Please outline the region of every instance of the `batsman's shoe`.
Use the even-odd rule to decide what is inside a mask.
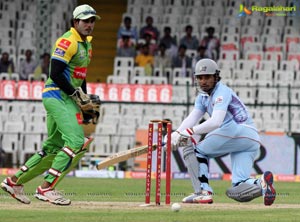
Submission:
[[[193,202],[196,203],[205,204],[209,204],[213,203],[213,196],[212,192],[204,190],[202,190],[201,193],[200,193],[195,197],[193,198]]]
[[[50,203],[58,205],[69,205],[71,204],[71,200],[64,198],[61,192],[58,191],[50,188],[43,189],[39,186],[36,191],[36,193],[34,196],[38,199],[42,201],[50,202]]]
[[[13,182],[10,177],[5,178],[1,184],[1,188],[5,191],[9,193],[12,197],[21,202],[25,204],[30,204],[31,201],[30,200],[25,194],[23,185],[15,185],[17,184]]]
[[[190,196],[185,197],[182,199],[182,203],[196,203],[193,201],[194,199],[195,198],[199,195],[201,194],[199,193],[193,193],[189,195]]]
[[[274,200],[275,202],[276,195],[276,191],[273,185],[273,175],[270,171],[266,171],[262,176],[261,178],[262,192],[264,200],[264,205],[268,206],[273,204]]]

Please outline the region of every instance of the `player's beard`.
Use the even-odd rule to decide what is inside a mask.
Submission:
[[[82,28],[84,27],[78,27],[78,31],[80,35],[86,37],[91,35],[93,31],[93,28],[90,27],[86,28],[88,27]]]
[[[84,36],[90,36],[92,33],[93,29],[85,29],[87,30],[83,30],[82,33]]]

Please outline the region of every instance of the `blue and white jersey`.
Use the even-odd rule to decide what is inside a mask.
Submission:
[[[253,121],[245,105],[244,104],[232,89],[220,82],[218,82],[215,87],[211,95],[200,93],[197,97],[195,101],[195,109],[198,109],[205,113],[206,112],[211,117],[213,110],[221,110],[226,111],[226,115],[224,121],[222,125],[234,121],[238,124],[245,124],[249,125],[254,126]]]

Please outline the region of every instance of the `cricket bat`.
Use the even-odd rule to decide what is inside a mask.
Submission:
[[[148,152],[148,145],[144,145],[144,146],[134,148],[127,150],[125,150],[110,156],[106,158],[97,165],[97,169],[99,170],[104,168],[129,159],[132,158],[139,156]],[[152,149],[153,151],[156,150],[157,146],[156,144],[153,144]]]

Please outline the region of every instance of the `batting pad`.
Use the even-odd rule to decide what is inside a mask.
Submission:
[[[54,159],[56,155],[54,154],[47,154],[46,156],[41,158],[40,162],[31,168],[29,168],[27,172],[25,172],[18,178],[17,183],[18,185],[23,184],[42,174],[43,173],[51,167],[53,160]]]
[[[199,179],[200,175],[199,168],[199,163],[196,157],[196,155],[193,147],[192,146],[188,146],[183,149],[183,154],[185,163],[188,170],[188,172],[190,176],[193,188],[195,193],[200,193],[201,191],[201,184]]]
[[[56,156],[56,154],[47,154],[46,156],[41,158],[40,162],[31,168],[29,168],[27,172],[23,173],[18,179],[17,183],[18,185],[23,184],[27,182],[40,175],[51,168],[52,163],[54,159]],[[85,138],[85,142],[81,150],[75,155],[70,164],[68,168],[64,171],[61,174],[55,182],[51,185],[53,188],[57,186],[60,181],[72,170],[76,167],[80,160],[82,158],[89,148],[89,146],[93,140],[93,138]]]
[[[237,186],[233,187],[227,189],[226,194],[228,197],[233,199],[239,202],[248,202],[258,197],[262,196],[262,192],[260,186],[253,184],[242,183]]]
[[[89,137],[91,138],[86,137],[85,140],[85,142],[83,146],[79,152],[74,156],[71,163],[67,169],[61,173],[61,174],[55,182],[51,184],[51,187],[54,188],[58,185],[65,176],[66,175],[77,166],[77,165],[86,152],[88,151],[89,147],[93,140],[93,138]]]
[[[84,155],[87,150],[83,150],[76,154],[76,155],[72,160],[71,164],[70,165],[66,170],[61,173],[61,174],[55,182],[56,183],[52,183],[51,186],[53,188],[55,188],[68,173],[76,167],[80,160]]]

